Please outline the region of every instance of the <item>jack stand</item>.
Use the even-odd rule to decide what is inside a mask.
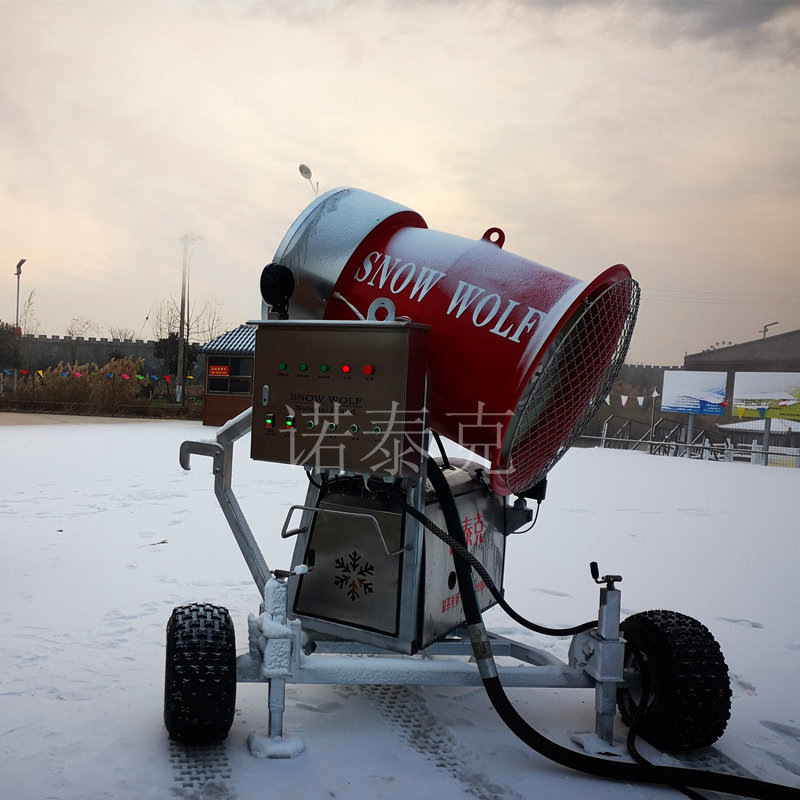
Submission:
[[[595,680],[596,735],[608,744],[613,746],[613,735],[617,687],[623,680],[625,640],[620,637],[621,593],[615,586],[615,582],[621,582],[622,577],[618,575],[607,575],[600,577],[597,562],[590,562],[591,575],[597,584],[606,583],[600,591],[600,599],[597,629],[585,632],[574,637],[569,650],[570,666],[583,668],[587,674]]]
[[[292,758],[304,750],[304,743],[299,737],[283,737],[283,723],[286,701],[286,677],[291,675],[296,634],[297,623],[287,624],[287,580],[291,575],[303,573],[307,568],[300,566],[293,572],[275,571],[265,586],[263,612],[258,618],[251,614],[248,618],[251,660],[259,664],[260,677],[268,683],[268,737],[254,733],[250,735],[248,742],[251,752],[256,756],[270,758]]]

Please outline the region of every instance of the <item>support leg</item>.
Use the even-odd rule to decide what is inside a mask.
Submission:
[[[268,734],[270,738],[283,737],[283,721],[285,706],[286,681],[282,678],[271,678],[269,682],[268,716]]]
[[[595,692],[596,721],[595,732],[598,737],[609,744],[613,744],[614,721],[616,712],[616,697],[617,683],[605,681],[596,683]]]
[[[252,753],[257,756],[271,758],[290,758],[304,751],[304,743],[299,737],[284,737],[283,725],[286,700],[286,690],[287,676],[291,676],[292,658],[292,631],[286,626],[287,614],[287,599],[286,580],[285,576],[279,580],[273,578],[266,583],[264,598],[264,612],[261,619],[262,630],[266,635],[263,626],[267,624],[270,635],[265,638],[261,674],[268,681],[268,735],[250,734],[249,745]]]

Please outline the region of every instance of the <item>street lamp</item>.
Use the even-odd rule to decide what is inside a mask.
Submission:
[[[768,328],[773,326],[779,324],[779,322],[770,322],[772,323],[765,324],[763,328],[762,328],[760,332],[762,333],[762,338],[766,338]]]
[[[317,180],[316,185],[312,179],[312,172],[310,168],[305,164],[299,164],[299,171],[301,175],[304,179],[308,180],[314,193],[315,197],[317,197],[319,184]]]
[[[17,287],[16,294],[16,309],[14,334],[18,336],[20,332],[19,323],[19,308],[20,286],[20,281],[22,266],[26,261],[24,258],[19,260],[16,266]],[[16,365],[14,369],[13,391],[17,392],[18,373]]]

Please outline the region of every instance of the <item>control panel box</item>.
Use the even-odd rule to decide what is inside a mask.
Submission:
[[[427,334],[430,327],[409,322],[280,321],[261,321],[256,332],[251,449],[253,459],[393,478],[419,476],[427,449],[427,392]]]

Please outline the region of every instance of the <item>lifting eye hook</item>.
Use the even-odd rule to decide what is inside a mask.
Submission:
[[[613,590],[615,589],[614,583],[622,581],[622,575],[605,575],[601,577],[599,574],[599,568],[597,562],[593,561],[590,564],[590,570],[593,580],[598,584],[606,583],[606,589]]]

